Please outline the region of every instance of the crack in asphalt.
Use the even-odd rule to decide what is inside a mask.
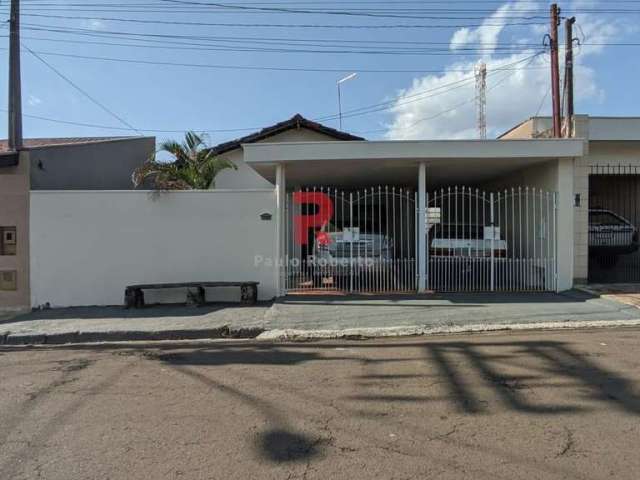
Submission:
[[[567,455],[574,448],[575,444],[574,435],[572,431],[568,427],[564,427],[566,435],[565,441],[563,447],[560,452],[555,456],[558,458]]]

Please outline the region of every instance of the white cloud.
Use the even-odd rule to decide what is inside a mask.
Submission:
[[[105,25],[104,24],[101,20],[95,19],[91,19],[86,21],[86,28],[97,31],[102,30],[103,30]]]
[[[473,44],[480,44],[486,51],[487,56],[491,55],[495,49],[495,45],[506,24],[509,20],[509,16],[514,16],[519,14],[523,15],[526,10],[531,10],[531,2],[526,0],[506,3],[497,9],[495,12],[482,22],[482,26],[474,29],[466,28],[461,28],[454,33],[451,40],[451,49],[455,50],[466,45]]]
[[[500,16],[506,16],[505,12],[516,12],[526,4],[529,10],[532,4],[517,1],[504,4],[477,29],[459,29],[451,37],[452,49],[459,48],[461,43],[480,43],[488,48],[488,53],[483,59],[487,65],[488,76],[487,109],[489,136],[494,136],[505,131],[524,119],[537,113],[541,106],[540,114],[548,114],[550,109],[548,55],[544,54],[530,61],[521,61],[537,52],[533,50],[524,53],[501,55],[492,50],[502,31],[502,27],[486,27],[487,24],[498,24]],[[399,98],[392,111],[393,116],[385,136],[390,139],[477,138],[476,123],[475,88],[473,73],[476,60],[451,63],[444,74],[427,76],[414,79],[411,86],[399,92]],[[606,93],[596,83],[596,72],[587,65],[588,57],[601,53],[604,47],[583,45],[576,50],[575,67],[576,73],[575,96],[577,100],[588,98],[592,100],[602,101]],[[628,28],[621,22],[581,14],[579,21],[580,29],[576,29],[576,36],[584,38],[583,43],[605,43]],[[541,34],[531,27],[519,40],[525,39],[531,44],[541,43]]]
[[[31,93],[28,97],[27,101],[28,105],[34,107],[40,105],[42,102],[42,100],[38,97],[32,94]]]

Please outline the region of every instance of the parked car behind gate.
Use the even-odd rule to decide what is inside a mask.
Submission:
[[[638,230],[631,222],[619,215],[609,210],[603,209],[589,209],[589,254],[592,256],[617,256],[636,252],[639,248]]]
[[[429,248],[429,255],[437,257],[491,257],[491,249],[495,258],[507,257],[507,241],[501,239],[499,228],[473,224],[445,224],[443,225],[434,225],[429,232],[430,243]],[[495,232],[493,241],[491,240],[492,232]]]
[[[339,270],[353,266],[370,267],[393,259],[393,243],[389,237],[381,234],[350,232],[340,231],[336,232],[324,233],[316,239],[314,246],[314,254],[309,262],[332,267]]]

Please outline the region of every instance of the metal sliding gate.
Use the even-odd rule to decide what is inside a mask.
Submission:
[[[318,187],[287,193],[285,208],[285,246],[282,284],[287,292],[314,291],[339,291],[363,293],[416,292],[418,288],[418,221],[426,221],[426,283],[429,290],[446,292],[465,291],[555,291],[557,283],[557,260],[556,195],[539,189],[522,187],[487,193],[471,187],[451,187],[426,194],[427,208],[423,219],[418,214],[416,192],[409,189],[390,187],[377,187],[354,191]]]
[[[556,195],[552,193],[533,188],[521,187],[488,193],[475,188],[455,186],[440,190],[427,195],[427,287],[435,291],[555,291],[557,282],[556,257]]]
[[[640,209],[640,167],[631,165],[599,165],[591,167],[589,179],[589,202],[588,245],[589,255],[588,272],[589,282],[596,283],[640,282],[640,253],[639,249]]]
[[[375,187],[352,191],[321,187],[301,190],[286,194],[285,230],[287,234],[285,245],[283,283],[287,292],[319,290],[324,291],[343,291],[359,293],[412,292],[417,291],[416,246],[417,242],[416,219],[416,192],[407,189],[392,187]]]

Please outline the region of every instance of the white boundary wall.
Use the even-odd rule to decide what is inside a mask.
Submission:
[[[276,199],[274,189],[266,190],[223,190],[162,193],[155,197],[145,191],[33,191],[30,196],[31,292],[32,307],[49,303],[53,306],[112,305],[122,304],[125,287],[129,284],[198,281],[259,281],[259,299],[268,299],[276,296],[276,279],[275,266],[267,261],[256,262],[256,257],[274,260],[276,240]],[[185,292],[165,292],[146,296],[149,301],[185,301]],[[221,289],[207,291],[207,297],[213,300],[239,299],[239,288],[227,291]],[[272,214],[271,220],[260,220],[261,213]]]

